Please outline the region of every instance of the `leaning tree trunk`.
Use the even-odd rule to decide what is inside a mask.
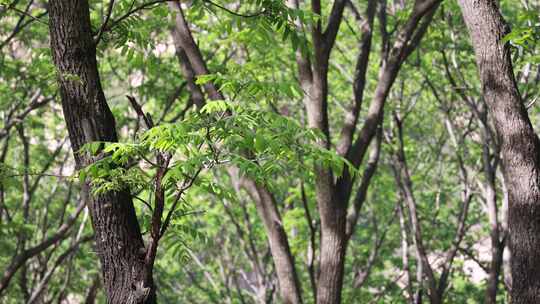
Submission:
[[[512,257],[511,266],[513,281],[510,293],[512,304],[528,303],[540,303],[540,164],[540,142],[531,124],[525,107],[522,102],[513,73],[509,46],[503,40],[508,28],[497,5],[497,0],[459,0],[460,7],[471,36],[483,88],[483,94],[501,141],[501,152],[509,197],[509,228]]]
[[[256,183],[250,179],[245,179],[242,183],[244,187],[255,201],[258,213],[263,221],[265,227],[276,272],[278,279],[280,295],[284,304],[297,304],[302,303],[301,288],[298,278],[294,262],[294,258],[291,252],[287,237],[276,203],[274,196],[262,185]],[[195,77],[203,75],[210,74],[200,50],[194,40],[190,29],[186,20],[179,1],[171,1],[168,6],[175,14],[175,27],[173,31],[173,39],[179,58],[183,65],[182,71],[188,83],[193,82]],[[222,100],[226,98],[223,95],[217,88],[213,82],[209,82],[204,85],[204,89],[208,95],[210,100]],[[233,178],[239,181],[241,179],[238,175],[237,168],[230,168],[230,173]],[[194,83],[193,88],[200,90]],[[201,106],[205,99],[201,99]]]
[[[74,154],[77,168],[85,167],[95,160],[91,157],[79,152],[80,148],[87,143],[97,141],[105,141],[112,142],[117,140],[114,118],[107,104],[100,82],[96,59],[96,50],[90,23],[88,0],[51,0],[49,4],[49,24],[52,54],[57,71],[58,82],[64,115]],[[144,259],[144,244],[129,190],[109,193],[95,197],[88,195],[89,187],[85,184],[83,190],[87,200],[95,233],[96,250],[101,262],[103,280],[108,303],[118,304],[133,303],[155,303],[155,291],[152,280],[143,277]]]

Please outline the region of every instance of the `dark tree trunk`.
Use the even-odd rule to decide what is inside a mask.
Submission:
[[[84,144],[95,141],[117,142],[114,118],[108,106],[101,86],[97,67],[95,46],[91,31],[88,2],[84,0],[51,0],[49,4],[49,21],[52,55],[56,68],[64,115],[75,157],[77,167],[81,168],[93,162],[93,158],[78,152]],[[136,215],[129,191],[112,192],[96,197],[88,195],[88,185],[86,184],[83,191],[88,204],[95,233],[96,250],[101,262],[104,286],[109,303],[155,303],[155,292],[152,280],[145,280],[143,275],[144,263],[144,245]]]
[[[508,29],[495,0],[459,0],[463,15],[471,36],[483,88],[483,94],[501,141],[501,152],[509,197],[509,218],[510,248],[512,253],[511,268],[513,281],[510,293],[512,304],[528,303],[540,303],[540,154],[540,142],[531,124],[525,107],[522,102],[513,73],[509,46],[502,41]]]

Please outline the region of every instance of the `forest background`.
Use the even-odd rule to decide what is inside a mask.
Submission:
[[[510,262],[508,218],[509,192],[501,154],[502,142],[484,97],[473,45],[461,13],[468,1],[394,0],[279,1],[275,0],[231,1],[50,0],[0,0],[0,303],[156,303],[215,303],[421,303],[506,303],[513,284]],[[509,54],[521,101],[533,125],[538,128],[537,101],[540,78],[538,0],[500,1],[501,13],[512,28],[499,38]]]

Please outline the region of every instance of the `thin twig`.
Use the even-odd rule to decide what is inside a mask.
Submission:
[[[259,12],[258,12],[251,14],[243,14],[235,12],[223,6],[213,2],[214,1],[207,0],[203,0],[203,2],[219,8],[225,11],[230,14],[240,17],[247,18],[252,18],[257,17],[263,15],[267,12],[265,9]]]
[[[143,199],[137,196],[138,195],[133,195],[132,197],[140,201],[147,206],[152,213],[153,213],[153,209],[151,205]]]
[[[185,191],[191,187],[198,176],[201,172],[203,168],[204,167],[200,167],[196,173],[190,178],[188,182],[184,181],[184,184],[180,190],[177,194],[173,203],[170,210],[169,211],[161,228],[160,236],[161,238],[164,234],[169,225],[172,218],[172,215],[177,207],[178,203],[181,200],[185,200],[181,197],[185,192]]]
[[[99,31],[95,40],[95,41],[96,46],[99,42],[110,19],[114,5],[115,1],[114,0],[110,0],[108,7],[107,14],[105,18],[105,20]]]
[[[104,32],[109,31],[120,23],[124,20],[140,10],[146,9],[156,4],[164,3],[170,1],[168,0],[155,0],[143,4],[130,10],[126,13],[111,23],[110,26],[104,28],[103,30]]]
[[[538,98],[538,97],[534,99],[526,106],[526,109],[528,110],[537,102]]]
[[[48,26],[48,23],[43,21],[38,18],[40,17],[36,17],[30,14],[15,7],[11,7],[11,8],[5,5],[0,5],[0,7],[4,7],[8,10],[12,10],[22,15],[29,17],[35,21],[36,21],[45,25]],[[41,14],[40,16],[42,16]]]

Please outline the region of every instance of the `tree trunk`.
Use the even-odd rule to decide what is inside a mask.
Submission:
[[[334,182],[334,176],[331,169],[317,164],[314,169],[315,173],[316,198],[320,219],[320,242],[319,273],[317,291],[317,304],[326,304],[341,303],[341,293],[343,285],[344,268],[347,243],[346,227],[347,213],[347,205],[350,193],[336,192]],[[304,98],[304,102],[306,109],[309,127],[321,130],[326,136],[327,140],[321,140],[317,143],[323,148],[330,149],[327,102],[328,94],[328,57],[319,54],[320,50],[315,56],[313,72],[313,81],[309,84],[310,94]]]
[[[510,243],[512,255],[511,266],[513,281],[510,295],[512,303],[540,303],[540,228],[540,142],[531,124],[525,107],[522,102],[513,73],[509,46],[502,40],[509,29],[497,6],[497,1],[489,0],[458,0],[462,13],[471,36],[483,88],[483,95],[501,141],[501,152],[509,197],[509,221]]]
[[[302,304],[300,285],[294,264],[294,258],[291,252],[288,240],[278,208],[274,196],[264,187],[257,184],[251,179],[244,179],[243,185],[253,199],[256,203],[257,210],[264,224],[278,278],[279,288],[281,295],[284,304]]]
[[[499,223],[496,190],[496,167],[491,164],[489,149],[489,141],[484,139],[483,155],[484,169],[487,181],[484,186],[485,188],[485,193],[484,195],[488,209],[488,215],[490,227],[491,259],[487,284],[485,300],[485,304],[496,304],[496,300],[498,291],[499,280],[503,259],[503,251],[506,243],[501,238],[501,228]],[[483,136],[487,139],[487,134]]]
[[[321,226],[320,269],[320,274],[318,279],[317,300],[319,304],[341,303],[341,293],[343,285],[344,267],[347,242],[346,235],[346,203],[342,201],[332,201],[322,204],[318,201],[319,210],[321,221]],[[325,194],[332,195],[332,190],[324,191],[321,186],[318,190],[318,195]]]
[[[195,75],[193,76],[198,76],[210,74],[205,61],[204,60],[200,50],[194,39],[185,17],[179,1],[170,1],[168,4],[170,9],[175,15],[175,26],[173,32],[173,38],[176,48],[181,47],[185,53],[186,57],[189,61],[191,68]],[[203,86],[210,99],[215,100],[223,100],[224,98],[222,94],[212,82],[206,82]]]
[[[88,2],[84,0],[51,0],[49,4],[49,21],[52,55],[56,67],[63,111],[76,161],[77,168],[82,168],[92,163],[95,159],[78,151],[84,144],[96,141],[117,142],[114,118],[107,104],[101,85],[97,68],[96,51],[91,29]],[[155,292],[152,280],[145,280],[143,273],[144,265],[144,244],[129,190],[109,193],[95,197],[89,194],[89,187],[87,183],[83,185],[83,195],[87,200],[95,233],[96,250],[101,262],[104,284],[108,303],[155,303]]]
[[[93,280],[91,285],[86,294],[85,301],[84,299],[84,304],[95,304],[97,296],[100,286],[100,281],[99,276],[96,276]]]
[[[301,288],[296,271],[293,258],[286,233],[284,229],[274,196],[268,190],[265,186],[256,183],[252,179],[246,178],[242,184],[256,203],[257,210],[263,221],[267,235],[279,283],[280,296],[285,304],[297,304],[302,303],[301,294]],[[196,77],[210,73],[202,54],[195,41],[184,15],[179,1],[169,2],[169,7],[175,14],[175,25],[172,34],[179,60],[183,62],[182,72],[188,82],[192,81]],[[213,82],[207,82],[203,87],[210,100],[221,100],[226,99],[214,84]],[[242,178],[238,175],[238,168],[230,168],[230,174],[233,179],[238,181]],[[200,101],[204,105],[204,99]]]

